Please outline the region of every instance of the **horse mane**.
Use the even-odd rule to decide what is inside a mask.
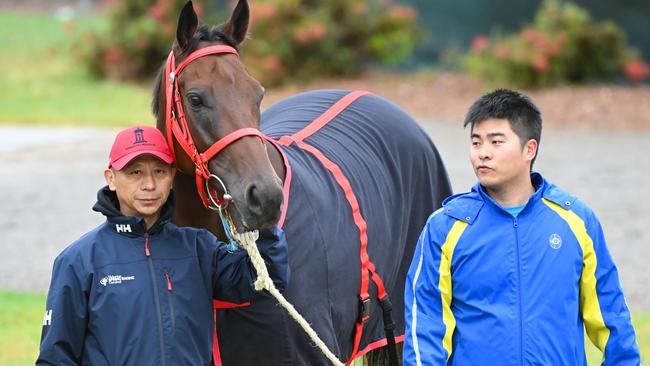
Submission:
[[[221,42],[238,50],[237,43],[232,37],[223,31],[224,23],[210,28],[203,26],[199,27],[193,36],[188,46],[182,52],[181,56],[184,58],[196,50],[197,50],[199,43],[204,41],[212,43],[217,42]],[[166,61],[159,70],[156,77],[153,90],[152,107],[152,111],[155,117],[158,118],[160,105],[159,97],[161,90],[163,87],[162,78],[165,71]]]

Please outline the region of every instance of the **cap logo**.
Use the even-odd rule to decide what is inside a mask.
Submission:
[[[138,128],[134,130],[135,138],[135,142],[134,140],[133,144],[143,143],[145,143],[148,142],[144,139],[143,130],[139,128]]]

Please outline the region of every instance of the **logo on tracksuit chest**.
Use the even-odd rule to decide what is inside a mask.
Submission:
[[[550,235],[549,239],[549,243],[550,247],[557,250],[558,249],[562,246],[562,239],[559,234],[554,233]]]

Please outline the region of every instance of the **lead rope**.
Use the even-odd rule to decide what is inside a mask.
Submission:
[[[258,230],[239,234],[230,216],[227,212],[227,206],[232,199],[223,182],[218,176],[211,174],[209,178],[213,178],[220,183],[224,193],[224,198],[222,202],[217,201],[207,188],[207,195],[212,204],[210,208],[216,211],[219,215],[227,241],[227,250],[231,252],[235,250],[238,244],[246,250],[257,273],[257,278],[254,283],[254,287],[256,291],[267,290],[302,328],[321,351],[335,366],[345,366],[328,348],[309,324],[300,314],[291,303],[290,304],[275,286],[269,274],[265,263],[257,247],[256,242],[259,236]]]
[[[336,366],[345,366],[327,347],[310,325],[299,313],[292,304],[288,302],[275,286],[269,275],[264,261],[257,247],[256,242],[259,235],[258,230],[241,234],[235,232],[234,236],[241,246],[246,250],[257,273],[257,278],[254,283],[255,290],[260,291],[265,288],[304,330],[310,338],[327,358]]]

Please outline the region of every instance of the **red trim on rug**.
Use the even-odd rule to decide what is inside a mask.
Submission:
[[[220,354],[218,338],[218,334],[216,328],[216,320],[218,308],[216,306],[213,311],[214,315],[214,321],[213,342],[213,352],[214,366],[222,366]]]
[[[287,157],[283,150],[281,149],[280,144],[284,145],[281,141],[277,141],[265,135],[264,137],[266,141],[268,141],[274,145],[279,152],[282,157],[285,169],[285,175],[283,183],[283,204],[281,216],[278,222],[278,227],[282,228],[288,209],[290,188],[292,176],[292,171]]]
[[[368,290],[370,279],[370,274],[377,288],[377,295],[380,300],[385,298],[387,294],[383,282],[377,273],[374,265],[369,257],[367,249],[368,242],[366,221],[361,213],[358,201],[349,181],[339,166],[329,159],[317,148],[302,141],[322,128],[337,116],[356,100],[362,96],[372,94],[366,91],[352,91],[344,96],[303,129],[290,136],[283,136],[278,139],[278,144],[288,146],[294,143],[300,148],[314,155],[333,176],[343,191],[346,199],[351,207],[354,223],[359,230],[361,271],[361,281],[359,293],[360,302],[369,300]],[[347,366],[359,355],[358,350],[367,316],[356,323],[353,350],[346,364]],[[363,351],[367,352],[373,348],[366,347]]]
[[[362,350],[358,352],[356,358],[361,357],[369,352],[387,345],[387,340],[388,339],[384,338],[383,339],[373,342],[369,344]],[[395,337],[395,342],[396,344],[401,343],[404,341],[404,335],[399,336]]]
[[[245,302],[240,304],[219,300],[213,300],[213,307],[216,309],[220,308],[227,309],[232,308],[236,308],[248,306],[252,303],[248,302]]]
[[[349,181],[340,168],[340,167],[330,160],[318,149],[302,141],[296,141],[297,146],[314,155],[333,176],[343,191],[346,199],[352,209],[353,221],[359,230],[361,271],[360,300],[368,299],[369,271],[372,275],[372,278],[378,290],[378,298],[383,299],[387,293],[381,280],[380,276],[376,273],[375,268],[369,257],[367,249],[368,242],[367,231],[367,224],[363,216],[360,211],[359,203]],[[350,364],[352,360],[356,357],[362,334],[364,324],[366,319],[356,324],[353,350],[351,356],[346,364]]]
[[[301,130],[293,134],[291,137],[295,142],[300,142],[306,138],[319,130],[349,106],[353,102],[361,96],[372,94],[369,91],[358,90],[349,93],[338,101],[311,123]]]

